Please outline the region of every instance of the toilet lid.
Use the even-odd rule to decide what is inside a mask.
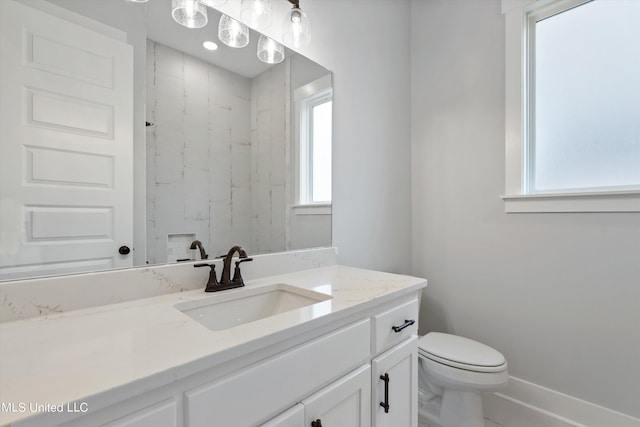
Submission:
[[[435,332],[431,332],[422,337],[419,342],[420,353],[426,357],[435,361],[451,366],[474,371],[487,372],[494,372],[506,369],[506,361],[503,355],[494,349],[488,346],[473,340],[454,335]]]

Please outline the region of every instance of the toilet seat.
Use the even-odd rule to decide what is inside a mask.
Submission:
[[[492,373],[505,371],[507,368],[507,363],[503,355],[494,349],[476,341],[454,335],[435,332],[431,332],[422,337],[418,343],[420,355],[435,362],[452,367],[467,370],[467,371]]]

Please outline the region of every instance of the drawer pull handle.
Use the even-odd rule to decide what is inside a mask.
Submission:
[[[389,381],[390,379],[388,373],[384,373],[386,374],[380,376],[380,379],[384,381],[385,385],[384,394],[384,402],[380,402],[380,407],[381,405],[384,409],[385,413],[389,413]]]
[[[415,322],[415,320],[405,320],[405,321],[402,325],[398,326],[392,326],[393,331],[397,333],[402,331],[404,329],[414,324]]]
[[[317,419],[317,420],[311,422],[311,427],[322,427],[321,419]]]

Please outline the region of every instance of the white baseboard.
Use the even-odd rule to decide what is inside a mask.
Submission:
[[[485,417],[503,427],[640,427],[640,419],[585,401],[511,376],[506,390],[483,397]]]

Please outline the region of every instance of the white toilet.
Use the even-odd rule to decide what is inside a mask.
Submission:
[[[469,339],[444,333],[431,332],[419,339],[419,417],[422,423],[430,424],[434,423],[443,427],[485,427],[480,394],[484,392],[492,392],[506,385],[508,381],[507,363],[503,355],[491,347]]]

